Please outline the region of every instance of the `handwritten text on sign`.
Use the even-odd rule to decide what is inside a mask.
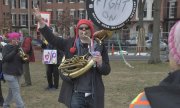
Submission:
[[[126,21],[129,17],[129,14],[130,16],[133,9],[133,4],[132,0],[96,0],[94,4],[94,10],[98,19],[101,19],[101,23],[102,21],[103,23],[111,26],[116,26],[114,25],[120,24]]]
[[[42,58],[43,62],[42,60],[43,64],[57,64],[57,50],[43,50],[43,60]]]

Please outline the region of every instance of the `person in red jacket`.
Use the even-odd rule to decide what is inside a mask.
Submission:
[[[25,53],[26,55],[27,53],[28,59],[23,65],[24,77],[25,81],[24,84],[20,85],[23,87],[26,86],[31,86],[32,85],[30,72],[29,63],[31,62],[35,62],[35,59],[33,47],[31,41],[32,43],[32,38],[31,38],[26,30],[22,30],[23,37],[22,46],[21,46],[23,50]]]

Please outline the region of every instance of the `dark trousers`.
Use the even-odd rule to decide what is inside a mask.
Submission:
[[[25,82],[26,85],[31,85],[31,78],[30,71],[29,62],[27,62],[23,64],[23,69]]]
[[[59,84],[59,75],[58,66],[57,65],[49,64],[46,66],[47,68],[46,74],[47,76],[48,85],[51,89],[53,87],[57,89]]]
[[[1,81],[0,82],[0,106],[2,106],[4,101],[3,94],[2,94]]]
[[[72,96],[71,103],[71,107],[69,108],[95,108],[93,107],[94,103],[92,96],[93,95],[90,95],[86,97],[85,98],[85,93],[79,92],[74,92]]]
[[[1,80],[2,80],[2,78],[0,79],[0,106],[2,106],[4,101],[3,94],[2,95]],[[0,60],[0,70],[2,72],[2,60]],[[2,77],[2,76],[1,76]]]

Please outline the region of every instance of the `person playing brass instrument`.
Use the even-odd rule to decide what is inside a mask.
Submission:
[[[93,24],[90,20],[84,19],[79,20],[79,21],[76,27],[76,33],[75,31],[76,36],[74,38],[62,39],[64,38],[55,37],[49,28],[44,22],[41,16],[38,8],[34,8],[34,14],[36,18],[40,25],[40,29],[39,30],[41,33],[50,44],[56,47],[64,52],[66,59],[70,59],[74,57],[74,55],[81,56],[85,55],[88,53],[92,54],[91,58],[94,62],[94,66],[93,66],[85,73],[75,78],[73,78],[69,76],[65,76],[64,74],[60,73],[60,75],[63,80],[59,97],[58,101],[65,104],[68,108],[104,108],[104,86],[102,78],[103,75],[107,75],[109,74],[111,69],[110,67],[108,54],[107,50],[104,45],[105,44],[98,44],[94,39],[96,34],[99,34],[96,32],[94,36],[94,29]]]
[[[15,100],[16,106],[18,108],[24,108],[24,103],[21,97],[20,91],[19,80],[23,72],[22,70],[24,61],[22,57],[20,56],[19,51],[20,45],[19,43],[21,34],[20,33],[12,32],[13,33],[8,33],[7,37],[9,41],[9,43],[5,46],[3,47],[2,54],[3,58],[2,71],[5,79],[8,85],[9,90],[8,91],[8,95],[4,101],[3,106],[3,108],[9,108],[12,101],[13,100]]]

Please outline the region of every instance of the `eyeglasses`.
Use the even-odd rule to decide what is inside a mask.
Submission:
[[[89,30],[91,28],[89,27],[79,27],[79,30]]]

